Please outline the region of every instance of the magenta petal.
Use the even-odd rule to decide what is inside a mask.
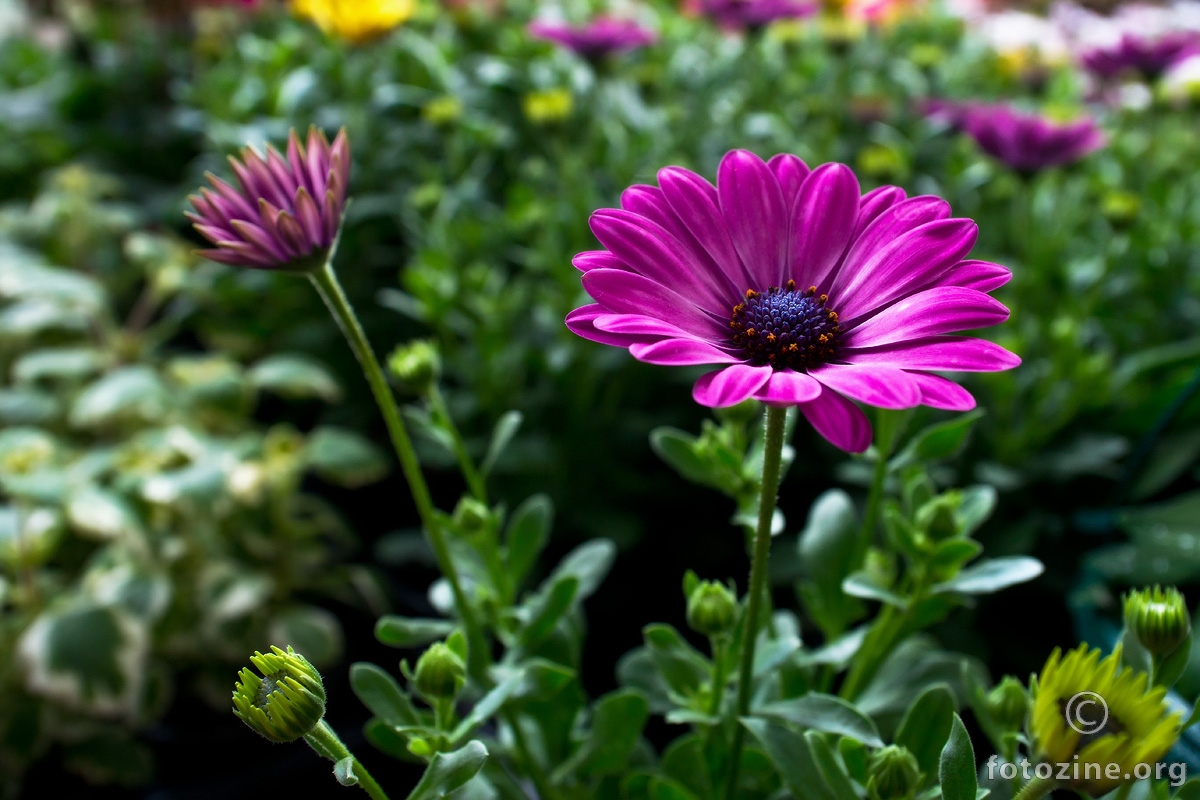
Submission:
[[[964,260],[957,265],[943,277],[940,283],[947,285],[959,286],[983,292],[990,292],[1008,283],[1012,276],[1011,271],[1000,265],[985,261],[971,260]]]
[[[968,337],[942,336],[917,341],[900,343],[858,350],[846,349],[840,354],[848,363],[862,365],[885,365],[907,370],[984,371],[998,371],[1017,367],[1021,362],[1021,358],[990,341]]]
[[[807,374],[788,370],[774,371],[767,384],[758,391],[754,398],[775,406],[790,406],[812,401],[822,393],[821,383]]]
[[[918,196],[898,203],[885,210],[860,233],[855,236],[827,290],[831,298],[839,299],[845,296],[845,287],[854,281],[865,265],[880,250],[907,233],[927,223],[949,217],[951,208],[945,201],[933,196]]]
[[[757,155],[745,150],[734,150],[725,155],[719,167],[717,185],[720,209],[727,223],[730,235],[743,263],[756,282],[752,285],[760,290],[783,284],[783,275],[788,256],[788,243],[785,206],[779,183],[770,169]]]
[[[691,334],[675,326],[652,317],[632,314],[614,314],[606,312],[595,317],[592,322],[598,330],[610,333],[676,338],[696,338]]]
[[[753,396],[770,378],[773,370],[769,367],[756,367],[740,364],[730,366],[704,375],[695,382],[693,389],[693,397],[697,403],[709,407],[726,407],[735,405]]]
[[[606,345],[622,347],[627,347],[634,344],[652,342],[662,337],[656,336],[605,332],[596,328],[594,322],[597,317],[610,315],[607,311],[598,304],[591,304],[574,310],[568,314],[565,320],[566,327],[580,337]]]
[[[860,201],[858,214],[853,238],[857,239],[868,226],[885,211],[908,198],[903,188],[888,185],[880,187],[863,195]]]
[[[767,162],[779,183],[783,194],[785,210],[790,214],[797,196],[803,183],[811,172],[810,168],[797,156],[790,154],[779,154],[774,156]]]
[[[585,289],[591,297],[611,312],[653,316],[702,338],[726,335],[726,327],[706,314],[691,301],[676,292],[637,273],[607,269],[595,269],[583,274],[582,281]]]
[[[632,270],[690,299],[705,309],[715,313],[725,313],[730,305],[728,291],[721,291],[711,283],[709,270],[691,258],[686,248],[664,228],[639,215],[619,209],[602,209],[593,214],[590,221],[591,229],[599,241]]]
[[[800,409],[815,430],[832,444],[842,450],[853,453],[865,452],[871,444],[872,432],[870,423],[866,416],[856,405],[833,391],[823,391],[817,399],[800,405]]]
[[[753,277],[746,271],[730,236],[729,229],[718,205],[717,189],[699,175],[680,167],[668,167],[658,171],[658,180],[664,196],[674,212],[712,259],[739,289],[739,294],[749,288],[753,288]]]
[[[1003,322],[1009,317],[1008,309],[998,301],[979,291],[955,286],[942,286],[913,294],[866,319],[842,339],[842,345],[849,347],[868,347],[985,327]]]
[[[740,272],[736,280],[721,267],[674,211],[662,190],[657,187],[642,185],[634,185],[621,194],[622,208],[646,218],[668,231],[688,252],[704,274],[708,282],[723,298],[740,296],[746,288],[741,286]]]
[[[976,224],[969,219],[947,219],[928,223],[880,248],[852,274],[845,269],[839,274],[835,289],[830,290],[832,308],[840,313],[843,323],[848,325],[858,318],[906,294],[910,286],[926,286],[955,265],[974,247],[977,235]]]
[[[921,404],[935,408],[953,411],[968,411],[976,407],[975,398],[965,389],[958,384],[945,378],[933,374],[918,372],[909,372],[910,376],[917,381],[921,391]]]
[[[828,280],[851,239],[859,209],[860,187],[852,171],[844,164],[830,163],[816,168],[803,184],[792,211],[791,224],[794,238],[789,275],[802,290],[815,285],[821,293],[828,292]]]
[[[726,364],[738,363],[740,359],[730,355],[708,343],[695,339],[674,338],[648,344],[637,344],[630,346],[629,351],[636,359],[647,363],[671,366]]]
[[[250,222],[239,220],[232,220],[231,225],[241,238],[268,253],[280,261],[288,261],[289,257],[284,251],[281,245],[261,227]]]
[[[588,251],[578,253],[572,260],[572,264],[583,273],[598,268],[608,269],[628,270],[629,268],[621,259],[606,250]]]
[[[899,369],[889,367],[834,364],[826,364],[810,370],[809,374],[826,386],[855,400],[874,406],[892,409],[913,408],[920,403],[921,395],[918,384],[906,373]]]

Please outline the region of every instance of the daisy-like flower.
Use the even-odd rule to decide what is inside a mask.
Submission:
[[[1072,164],[1105,145],[1106,139],[1102,131],[1091,118],[1085,117],[1066,123],[1058,123],[1038,114],[1022,112],[1006,104],[943,104],[931,115],[943,117],[973,138],[980,148],[1018,172],[1029,175],[1051,167]]]
[[[584,25],[557,24],[543,21],[531,23],[528,30],[536,38],[554,42],[589,60],[599,60],[613,54],[631,51],[654,43],[658,39],[655,32],[640,25],[634,20],[601,16]]]
[[[817,3],[800,0],[698,0],[694,7],[701,13],[711,18],[724,28],[753,30],[762,28],[769,24],[778,20],[810,17],[818,11]]]
[[[323,133],[314,127],[309,130],[306,147],[293,130],[290,135],[285,156],[269,147],[265,159],[249,147],[243,150],[241,161],[230,156],[230,164],[241,186],[240,190],[209,173],[208,177],[212,186],[189,198],[197,213],[187,212],[197,231],[216,246],[199,253],[212,260],[236,266],[295,271],[307,271],[322,267],[337,237],[345,205],[350,165],[350,145],[343,129],[331,145]]]
[[[1102,660],[1100,651],[1083,644],[1065,656],[1056,648],[1040,674],[1031,679],[1032,708],[1029,726],[1035,756],[1044,763],[1072,765],[1071,773],[1062,784],[1097,797],[1130,780],[1138,764],[1154,764],[1162,758],[1178,738],[1181,720],[1178,713],[1171,713],[1165,701],[1166,687],[1150,688],[1147,673],[1120,667],[1120,648]],[[1112,764],[1119,765],[1119,770],[1107,769]]]
[[[365,42],[383,35],[410,19],[416,11],[416,0],[293,0],[292,7],[295,14],[310,20],[324,31],[356,44]]]
[[[628,349],[641,362],[668,365],[718,365],[694,384],[693,398],[703,406],[726,407],[753,398],[778,406],[796,405],[823,436],[842,449],[860,453],[871,444],[871,424],[852,400],[890,409],[922,405],[964,411],[976,404],[968,391],[932,371],[995,371],[1015,367],[1020,359],[988,340],[946,335],[1005,321],[1008,309],[986,294],[1009,280],[1009,270],[991,263],[966,259],[976,240],[976,226],[971,220],[951,218],[949,204],[933,196],[907,198],[903,189],[887,185],[863,195],[851,168],[834,162],[811,169],[794,155],[777,155],[767,164],[750,152],[734,150],[722,158],[715,187],[690,170],[669,166],[658,173],[659,187],[636,185],[623,192],[620,209],[602,209],[591,216],[591,229],[606,249],[578,254],[572,263],[583,272],[582,285],[596,302],[569,313],[566,326],[583,338]]]
[[[1113,43],[1088,49],[1080,54],[1080,62],[1089,71],[1102,78],[1111,79],[1127,73],[1135,73],[1148,80],[1155,80],[1174,65],[1193,55],[1200,53],[1200,34],[1192,32],[1182,32],[1155,38],[1143,37],[1127,33]]]

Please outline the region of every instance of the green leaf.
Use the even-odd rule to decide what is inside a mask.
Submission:
[[[709,800],[714,797],[714,782],[705,757],[703,737],[697,733],[691,733],[680,737],[671,742],[663,753],[661,761],[661,768],[664,773],[687,787],[697,796]]]
[[[842,590],[848,595],[864,599],[874,600],[903,609],[907,608],[908,601],[890,590],[877,584],[872,573],[865,571],[860,571],[847,576],[842,583]]]
[[[969,736],[958,713],[954,713],[949,738],[941,752],[938,774],[943,800],[975,800],[978,787],[973,747]]]
[[[488,751],[480,741],[472,740],[458,750],[447,753],[439,753],[434,756],[420,781],[408,796],[408,800],[433,800],[444,797],[465,784],[477,775],[483,767],[488,757]]]
[[[66,768],[95,784],[116,784],[129,788],[143,785],[152,778],[154,765],[152,752],[146,746],[124,731],[110,728],[104,733],[67,746],[63,755],[63,763]]]
[[[955,518],[958,525],[960,536],[970,536],[989,518],[995,507],[997,500],[996,490],[992,486],[984,485],[974,485],[960,491],[961,501],[955,513]]]
[[[811,693],[800,697],[768,703],[755,711],[755,716],[779,719],[806,728],[851,738],[872,747],[883,747],[883,742],[872,720],[847,701],[831,694]]]
[[[711,678],[711,666],[706,658],[682,638],[674,628],[665,624],[652,624],[642,630],[648,654],[656,670],[673,692],[687,696],[692,695]]]
[[[941,753],[949,736],[957,706],[953,692],[944,684],[936,684],[925,690],[909,707],[901,723],[894,742],[909,749],[914,755],[928,780],[937,773]]]
[[[609,539],[596,539],[582,544],[570,552],[560,561],[548,581],[554,582],[566,576],[575,576],[579,583],[576,593],[576,600],[581,601],[592,595],[608,573],[616,557],[616,545]]]
[[[259,390],[270,391],[291,399],[317,398],[331,403],[340,400],[342,392],[338,384],[330,372],[321,364],[305,355],[289,353],[270,355],[256,364],[250,369],[248,376],[253,386]]]
[[[1200,800],[1200,779],[1192,779],[1187,781],[1176,790],[1172,796],[1173,800]]]
[[[25,630],[16,648],[26,667],[28,688],[33,693],[57,701],[65,706],[99,715],[132,716],[138,707],[149,653],[149,635],[146,625],[118,607],[89,604],[80,604],[44,612]]]
[[[410,618],[394,615],[385,615],[378,620],[375,627],[375,636],[383,644],[398,648],[409,648],[418,647],[444,638],[454,631],[455,624],[447,620],[432,618]]]
[[[534,565],[549,539],[553,518],[553,503],[546,494],[535,494],[524,501],[513,513],[509,521],[505,539],[506,546],[508,570],[512,586],[519,586]]]
[[[305,450],[306,463],[324,479],[333,484],[348,488],[355,488],[376,482],[389,472],[389,461],[378,447],[359,433],[346,429],[329,426],[322,426],[315,429],[308,438]]]
[[[450,735],[451,743],[456,743],[466,738],[473,730],[495,714],[512,695],[523,686],[526,672],[522,669],[517,669],[481,698]]]
[[[958,570],[961,566],[979,555],[983,549],[982,544],[972,539],[954,538],[938,542],[928,560],[929,566],[937,571],[943,576]]]
[[[857,548],[858,518],[852,499],[843,490],[834,489],[823,492],[812,505],[806,525],[798,540],[798,548],[804,573],[820,585],[830,588],[840,588],[841,582],[854,568],[853,558]]]
[[[480,466],[480,472],[484,477],[490,474],[519,429],[523,421],[523,416],[520,411],[510,410],[501,415],[495,424],[487,452]]]
[[[901,452],[893,458],[889,464],[889,471],[895,471],[914,463],[924,463],[952,458],[961,451],[975,422],[983,416],[985,412],[978,408],[954,419],[927,427],[915,435]]]
[[[103,351],[88,347],[66,347],[64,348],[44,349],[26,353],[13,364],[11,373],[15,383],[32,383],[42,380],[79,380],[89,377],[105,368],[110,360],[108,355]]]
[[[1032,580],[1042,574],[1044,567],[1040,561],[1028,556],[1010,556],[981,561],[966,568],[954,577],[933,587],[934,592],[955,592],[965,594],[990,594],[1005,588]]]
[[[1180,677],[1188,666],[1193,644],[1193,637],[1190,631],[1186,638],[1169,654],[1165,658],[1158,661],[1154,670],[1154,685],[1171,688]]]
[[[697,439],[683,431],[666,426],[655,428],[650,435],[651,447],[658,456],[687,480],[704,485],[711,485],[717,477],[709,464],[696,454],[695,447]]]
[[[564,576],[543,589],[527,604],[530,617],[529,621],[521,631],[519,640],[522,646],[528,648],[533,647],[551,634],[561,618],[572,606],[576,598],[580,580],[573,576]]]
[[[116,369],[87,386],[76,399],[70,411],[69,421],[72,426],[79,428],[96,428],[114,425],[124,422],[148,422],[157,420],[165,415],[170,405],[168,393],[157,374],[149,367],[138,365]]]
[[[647,703],[638,693],[630,690],[618,690],[598,698],[591,711],[591,724],[586,737],[581,745],[556,771],[552,779],[557,783],[571,773],[584,777],[624,773],[628,768],[628,758],[639,739],[649,715]]]
[[[802,797],[808,800],[840,800],[827,783],[815,760],[805,737],[781,724],[753,718],[741,718],[740,722],[763,747],[780,777],[795,797]]]
[[[66,506],[66,517],[73,529],[86,538],[107,541],[140,534],[142,529],[141,522],[132,508],[121,496],[106,489],[89,485],[75,489],[68,498]]]
[[[410,699],[401,688],[396,680],[383,669],[373,664],[365,662],[358,662],[351,665],[350,672],[351,688],[362,703],[377,717],[390,726],[415,726],[420,724],[420,718]]]
[[[354,774],[354,766],[355,760],[353,756],[346,756],[335,763],[333,771],[336,780],[343,786],[353,786],[359,783],[358,776]]]
[[[817,731],[812,730],[805,733],[805,737],[813,757],[826,783],[831,789],[837,800],[859,800],[858,795],[849,776],[838,756],[832,748],[824,735]]]
[[[340,661],[343,648],[342,630],[336,616],[324,608],[308,605],[291,605],[281,609],[272,617],[267,630],[267,644],[273,644],[281,647],[292,646],[318,668],[333,667]]]

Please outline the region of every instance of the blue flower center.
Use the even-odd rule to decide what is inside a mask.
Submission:
[[[788,368],[801,371],[829,362],[835,355],[839,329],[838,314],[826,307],[827,295],[818,295],[815,286],[799,292],[793,280],[784,287],[769,287],[765,293],[747,289],[744,301],[733,307],[730,323],[733,345],[751,365],[770,366],[778,370]]]

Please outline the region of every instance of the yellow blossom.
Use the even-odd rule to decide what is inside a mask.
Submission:
[[[1086,643],[1064,656],[1056,648],[1040,674],[1031,680],[1032,709],[1028,724],[1036,758],[1051,764],[1071,763],[1078,766],[1062,784],[1097,797],[1129,781],[1138,764],[1154,764],[1164,756],[1179,736],[1180,714],[1170,713],[1165,698],[1166,688],[1149,686],[1149,675],[1120,665],[1121,648],[1102,660],[1098,649],[1089,650]],[[1111,772],[1108,765],[1118,765]]]
[[[573,108],[573,98],[571,92],[564,88],[538,91],[527,94],[523,100],[523,109],[526,116],[530,121],[536,124],[546,124],[562,121],[569,116]]]
[[[364,42],[384,34],[411,18],[416,10],[416,0],[293,0],[292,6],[294,13],[313,22],[324,31],[354,43]]]

